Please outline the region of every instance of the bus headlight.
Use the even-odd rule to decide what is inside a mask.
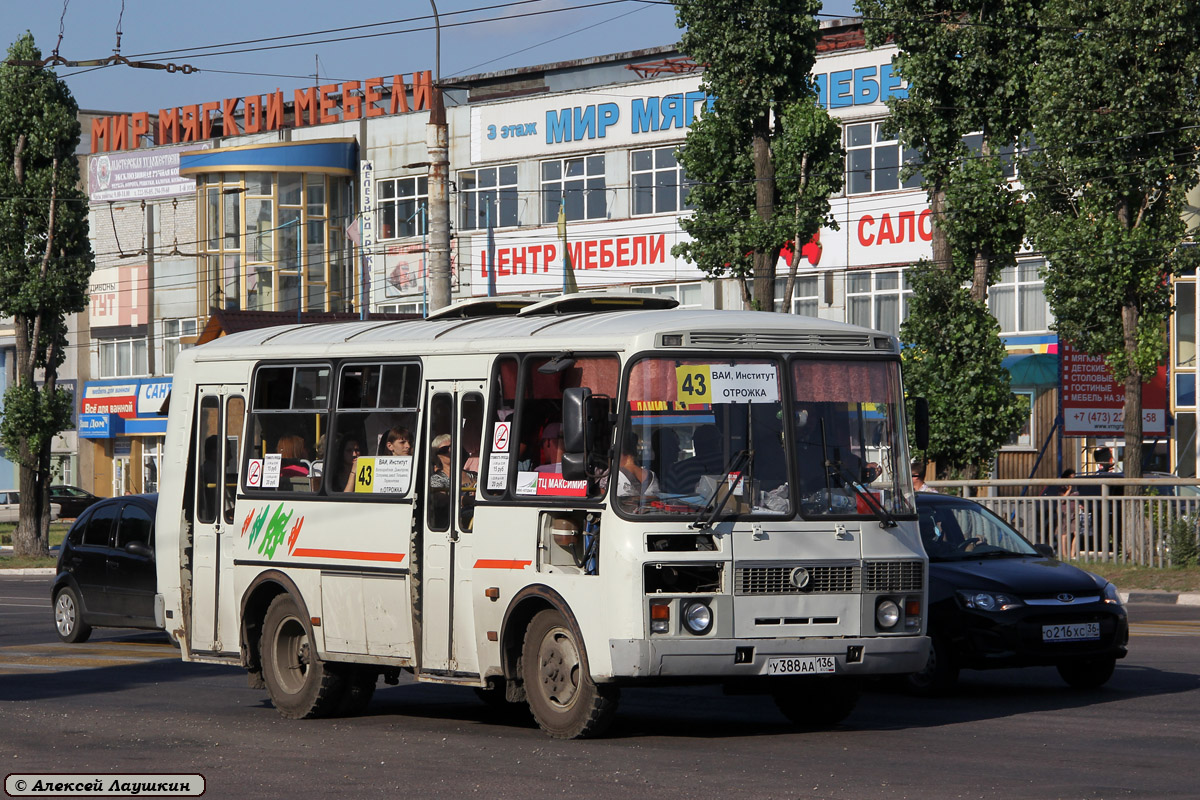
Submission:
[[[703,635],[711,630],[713,622],[713,617],[711,609],[707,604],[700,602],[692,602],[685,607],[683,618],[685,628],[691,633],[697,635]]]
[[[901,612],[897,603],[893,599],[884,598],[879,601],[876,607],[876,621],[879,628],[885,630],[893,628],[897,625],[901,617]]]

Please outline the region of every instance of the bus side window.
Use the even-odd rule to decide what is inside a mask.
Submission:
[[[230,396],[226,402],[225,429],[225,469],[223,495],[223,505],[225,522],[231,525],[234,521],[235,506],[240,464],[238,448],[245,417],[245,399],[240,396]]]
[[[221,479],[219,417],[219,398],[214,395],[207,395],[201,399],[196,426],[200,457],[200,463],[198,473],[198,491],[197,518],[200,523],[211,524],[216,521]]]
[[[443,531],[449,529],[451,506],[451,491],[455,483],[452,478],[454,457],[453,428],[453,395],[438,392],[432,399],[429,410],[427,486],[428,509],[427,517],[430,530]]]
[[[477,393],[471,393],[463,398],[460,426],[460,433],[462,466],[460,470],[460,493],[459,527],[467,532],[472,529],[473,518],[481,459],[480,454],[484,405],[482,396]]]
[[[262,366],[256,373],[246,441],[243,447],[243,458],[266,461],[278,459],[279,471],[274,483],[253,487],[276,491],[309,493],[317,490],[312,459],[323,437],[327,435],[330,386],[330,367],[322,365],[285,366]],[[226,447],[236,454],[237,448],[236,434],[241,429],[240,418],[234,426],[231,418],[226,434]],[[227,477],[236,479],[236,468]],[[228,414],[236,413],[231,403]],[[264,474],[265,470],[254,470],[254,474]]]

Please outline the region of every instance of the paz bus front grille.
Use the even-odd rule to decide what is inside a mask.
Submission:
[[[735,593],[741,595],[811,594],[877,592],[911,592],[923,590],[924,570],[921,561],[866,561],[862,565],[849,563],[823,564],[815,563],[763,564],[742,564],[735,567]],[[803,570],[805,574],[797,574],[797,570]]]

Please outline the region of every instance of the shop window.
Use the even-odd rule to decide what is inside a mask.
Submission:
[[[554,224],[557,220],[561,206],[564,210],[566,221],[607,218],[606,202],[605,155],[595,155],[541,162],[541,193],[543,205],[542,220],[543,224]]]
[[[1029,448],[1033,446],[1034,411],[1034,393],[1030,391],[1015,391],[1013,393],[1021,404],[1024,412],[1020,428],[1009,437],[1005,444],[1006,447],[1015,448]]]
[[[632,150],[631,155],[631,175],[633,210],[633,216],[684,211],[692,208],[687,201],[691,183],[676,159],[674,146],[650,149]]]
[[[245,448],[247,463],[254,463],[244,474],[262,475],[258,484],[247,488],[312,493],[320,488],[321,469],[318,461],[327,439],[330,369],[325,365],[265,366],[255,374],[250,420]]]
[[[423,175],[379,180],[376,183],[377,191],[377,217],[379,225],[379,235],[381,239],[390,239],[420,236],[427,233],[428,217],[428,178]]]
[[[515,164],[458,171],[459,227],[463,230],[486,229],[490,223],[493,228],[518,226],[517,168]]]
[[[414,446],[420,390],[420,365],[411,363],[344,364],[340,372],[334,435],[323,470],[328,493],[335,494],[344,492],[399,495],[408,494],[415,469]]]

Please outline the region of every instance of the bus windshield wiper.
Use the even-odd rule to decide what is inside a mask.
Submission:
[[[897,522],[890,512],[885,509],[874,494],[863,489],[858,482],[847,476],[840,466],[839,462],[826,460],[826,465],[830,475],[839,478],[844,486],[851,488],[855,495],[863,501],[878,519],[881,528],[892,528],[897,526]]]
[[[722,480],[718,482],[705,504],[689,527],[702,530],[711,527],[714,521],[721,513],[742,480],[743,476],[741,469],[749,458],[749,451],[743,448],[735,454],[723,472]],[[713,505],[722,488],[726,488],[729,474],[737,472],[737,477],[717,506],[708,515],[705,519],[705,515]]]

